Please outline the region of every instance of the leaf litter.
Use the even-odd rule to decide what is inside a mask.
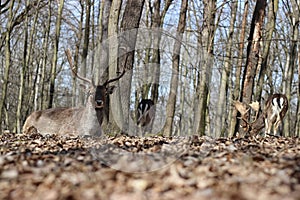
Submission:
[[[229,138],[211,138],[206,136],[172,137],[153,136],[149,137],[140,137],[124,135],[98,138],[71,136],[42,136],[35,132],[24,135],[17,135],[5,133],[0,135],[0,199],[94,199],[128,199],[132,200],[151,199],[300,199],[300,151],[299,138],[269,136],[265,138],[261,137]]]

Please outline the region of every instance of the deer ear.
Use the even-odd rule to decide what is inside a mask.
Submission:
[[[112,94],[114,91],[116,87],[117,86],[112,85],[114,86],[109,86],[107,89],[107,94]]]

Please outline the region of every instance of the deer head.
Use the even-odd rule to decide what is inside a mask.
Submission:
[[[265,104],[264,114],[265,124],[265,135],[268,134],[270,134],[273,124],[274,126],[274,133],[276,136],[279,127],[288,109],[288,101],[286,96],[282,94],[272,94],[267,100]]]
[[[154,102],[150,99],[143,99],[139,102],[138,106],[137,111],[137,125],[143,127],[148,125],[152,121],[154,113],[154,108],[153,110]]]
[[[125,73],[125,68],[120,75],[115,78],[106,80],[103,85],[95,85],[92,80],[86,78],[79,75],[76,71],[73,65],[71,53],[69,49],[65,51],[73,75],[79,79],[85,82],[88,86],[88,97],[85,107],[75,107],[55,108],[39,111],[33,112],[26,120],[23,127],[23,131],[25,134],[30,127],[33,127],[37,129],[37,131],[43,135],[50,134],[58,134],[62,135],[66,134],[83,135],[101,135],[102,131],[101,126],[103,120],[104,110],[106,105],[106,100],[108,95],[113,93],[115,86],[109,86],[109,84],[120,79]]]

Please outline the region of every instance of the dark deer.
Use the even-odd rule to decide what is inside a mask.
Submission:
[[[25,133],[32,127],[36,128],[39,133],[43,135],[50,134],[56,134],[63,135],[67,134],[82,135],[93,135],[100,136],[102,133],[101,125],[103,120],[104,110],[106,105],[107,96],[113,93],[115,86],[109,86],[109,84],[120,79],[125,73],[125,67],[122,73],[117,77],[112,79],[108,79],[104,84],[95,86],[93,81],[81,76],[76,72],[72,62],[72,57],[69,48],[66,52],[67,58],[73,75],[79,79],[85,82],[89,87],[87,101],[85,107],[75,107],[53,108],[45,110],[33,112],[26,120],[23,127],[23,133]]]
[[[154,116],[154,102],[150,99],[143,99],[139,102],[137,110],[137,125],[142,127],[146,126],[150,124]]]
[[[267,100],[265,104],[264,114],[265,122],[265,135],[268,134],[270,134],[273,124],[274,126],[274,135],[276,135],[278,131],[279,126],[283,120],[288,109],[288,100],[286,96],[282,94],[272,94]]]

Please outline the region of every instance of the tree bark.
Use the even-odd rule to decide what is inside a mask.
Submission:
[[[204,8],[203,12],[204,18],[203,27],[198,26],[199,37],[198,40],[198,51],[199,57],[203,57],[203,62],[199,63],[199,67],[198,80],[196,91],[196,98],[194,120],[195,123],[193,132],[196,134],[205,135],[206,121],[206,117],[208,109],[207,107],[209,96],[209,88],[213,62],[213,46],[215,30],[215,22],[216,2],[215,0],[211,1],[212,0],[204,0]],[[203,49],[203,51],[199,50]]]
[[[53,56],[52,60],[51,73],[50,83],[49,90],[49,99],[48,108],[52,108],[53,107],[55,88],[55,82],[57,70],[56,71],[57,66],[59,42],[60,36],[61,25],[63,6],[64,8],[64,0],[60,0],[59,2],[58,9],[58,15],[56,20],[55,35],[53,51]]]
[[[166,110],[166,120],[163,131],[164,135],[171,136],[172,134],[172,128],[174,117],[175,112],[176,100],[178,85],[179,68],[180,58],[180,52],[183,35],[186,25],[186,19],[188,3],[188,0],[182,0],[179,19],[176,36],[176,40],[175,40],[172,58],[172,74],[170,87],[170,91],[167,105]]]
[[[36,33],[36,28],[38,16],[38,12],[36,12],[34,19],[32,28],[29,34],[28,31],[29,28],[28,23],[28,18],[26,15],[25,20],[25,32],[24,45],[23,58],[23,62],[20,75],[20,85],[18,97],[17,111],[16,114],[16,131],[13,132],[19,133],[21,132],[22,120],[23,122],[22,111],[23,104],[25,85],[25,80],[27,73],[32,57],[31,55],[34,42],[34,36]],[[26,1],[26,7],[28,7],[30,1]],[[28,45],[28,41],[30,42]]]
[[[224,127],[225,122],[226,110],[226,100],[229,98],[226,98],[228,91],[227,93],[228,87],[228,80],[229,74],[232,69],[231,68],[232,64],[231,59],[232,61],[232,47],[233,39],[234,27],[236,19],[236,14],[238,5],[236,1],[235,1],[231,3],[231,18],[230,22],[229,35],[227,41],[226,49],[225,62],[224,66],[222,70],[221,78],[221,82],[218,101],[219,103],[217,108],[216,117],[215,135],[220,135],[224,133],[226,127]]]
[[[244,47],[245,33],[246,29],[247,21],[249,6],[249,2],[247,1],[245,1],[244,14],[243,13],[242,25],[239,41],[240,41],[239,48],[238,57],[237,68],[235,74],[234,89],[232,98],[234,101],[238,101],[240,98],[240,94],[241,90],[240,85],[241,79],[241,75],[243,60],[243,53]],[[230,123],[229,137],[232,137],[237,132],[239,127],[239,123],[237,123],[237,119],[238,113],[232,103],[231,108],[232,111]]]
[[[91,4],[90,0],[86,0],[85,5],[85,12],[86,10],[85,21],[84,32],[83,39],[82,56],[82,60],[81,58],[82,63],[80,71],[82,76],[85,77],[87,77],[87,59],[89,46],[90,28],[90,18],[91,8]],[[79,97],[80,101],[80,104],[84,105],[86,97],[85,92],[87,91],[83,91],[81,90]],[[81,31],[80,29],[79,31]]]
[[[298,35],[299,31],[299,13],[300,15],[299,8],[299,4],[298,6],[296,0],[292,0],[291,2],[292,4],[293,14],[290,15],[290,20],[292,24],[291,37],[291,38],[288,57],[287,56],[287,61],[284,72],[283,91],[287,98],[289,103],[291,102],[292,90],[292,85],[295,67],[296,63],[295,63],[297,56],[297,45],[299,37]],[[283,132],[284,136],[289,136],[291,131],[291,124],[290,122],[292,118],[291,113],[292,112],[287,112],[284,123],[283,128]],[[299,103],[299,98],[298,101]]]
[[[4,79],[2,87],[2,93],[0,103],[0,119],[1,117],[0,124],[0,130],[2,133],[2,114],[3,116],[2,112],[4,108],[5,100],[6,100],[8,83],[9,74],[11,63],[11,49],[10,44],[11,34],[13,19],[13,9],[15,0],[11,0],[9,8],[9,13],[7,23],[6,25],[7,29],[5,35],[5,66]]]
[[[114,38],[113,40],[109,40],[108,49],[109,47],[109,78],[114,78],[116,75],[118,71],[117,63],[118,55],[118,42],[117,38],[118,32],[118,25],[120,14],[121,7],[122,3],[122,0],[116,0],[112,1],[111,7],[109,15],[108,32],[108,37],[110,38]],[[115,126],[121,121],[121,119],[122,113],[119,96],[117,93],[119,91],[115,91],[111,96],[110,101],[110,105],[113,105],[110,107],[109,122]]]
[[[273,37],[273,33],[275,29],[276,16],[278,9],[278,5],[279,1],[277,0],[273,0],[269,2],[269,10],[267,20],[268,18],[268,22],[266,25],[266,36],[263,47],[262,59],[262,63],[261,63],[259,72],[258,81],[255,98],[256,101],[260,102],[262,97],[262,93],[264,84],[266,71],[267,69],[269,52],[271,43]]]
[[[248,104],[251,102],[253,91],[254,85],[254,81],[256,73],[259,58],[261,55],[260,44],[262,36],[262,29],[265,15],[266,1],[267,0],[257,0],[252,20],[251,24],[248,44],[247,49],[247,58],[242,83],[242,95],[241,102]],[[249,120],[250,114],[245,118]],[[241,134],[243,131],[243,129],[240,129]]]
[[[122,131],[128,133],[128,128],[130,116],[130,100],[132,77],[132,71],[134,60],[135,48],[138,31],[139,24],[143,9],[144,4],[144,0],[128,0],[125,9],[121,25],[120,41],[121,49],[120,48],[119,67],[121,69],[126,69],[127,71],[124,77],[119,81],[120,91],[119,95],[120,95],[121,102],[119,102],[121,105],[123,114],[122,127]],[[123,48],[123,47],[125,47],[125,52]]]
[[[51,1],[49,1],[48,8],[48,12],[47,21],[44,34],[43,43],[43,57],[41,75],[40,84],[41,82],[40,95],[40,102],[39,109],[45,109],[47,105],[47,98],[44,98],[48,96],[46,95],[45,94],[45,84],[46,70],[48,54],[49,42],[49,36],[50,32],[51,20],[52,14]],[[38,86],[39,85],[35,86],[38,87]]]

